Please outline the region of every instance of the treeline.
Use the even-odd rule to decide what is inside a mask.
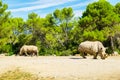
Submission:
[[[73,9],[71,7],[60,9],[56,9],[53,13],[47,14],[45,18],[42,18],[37,14],[33,12],[29,14],[28,13],[28,18],[25,22],[23,18],[17,17],[11,17],[11,12],[6,11],[8,7],[8,5],[1,2],[0,0],[0,53],[7,53],[7,55],[10,55],[19,53],[19,49],[24,45],[35,45],[39,47],[39,55],[56,55],[60,56],[65,55],[65,56],[69,55],[73,55],[78,53],[77,49],[78,49],[79,44],[83,41],[89,40],[93,41],[97,40],[101,41],[104,45],[105,46],[109,48],[107,53],[111,53],[116,50],[120,52],[120,3],[118,3],[114,6],[105,0],[100,0],[87,5],[85,12],[84,10],[82,17],[79,17],[75,18]]]

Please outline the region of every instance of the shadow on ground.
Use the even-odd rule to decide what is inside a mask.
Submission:
[[[74,60],[81,59],[85,59],[83,58],[68,58],[71,59],[76,59]]]

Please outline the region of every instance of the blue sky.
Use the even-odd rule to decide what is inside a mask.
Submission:
[[[51,13],[55,10],[57,9],[61,9],[65,7],[72,7],[74,11],[74,15],[77,17],[82,15],[82,13],[86,8],[86,6],[90,3],[94,2],[95,1],[99,1],[97,0],[2,0],[4,4],[5,3],[8,4],[8,9],[6,10],[11,11],[12,16],[15,17],[21,17],[25,19],[27,19],[28,14],[32,12],[38,13],[37,14],[41,17],[45,17],[47,13],[48,14]],[[107,0],[113,5],[114,5],[119,2],[120,2],[120,0]]]

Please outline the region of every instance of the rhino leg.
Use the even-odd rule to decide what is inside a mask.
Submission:
[[[33,52],[32,56],[35,56],[36,54],[37,53]]]
[[[97,59],[98,51],[96,54],[95,52],[93,59]]]
[[[32,54],[32,56],[38,56],[37,50],[36,52],[35,50]]]
[[[26,51],[25,54],[26,56],[30,56],[29,55]]]
[[[38,52],[37,51],[35,55],[38,56]]]
[[[83,52],[85,53],[82,53],[82,57],[85,59],[86,59],[85,54],[87,53]]]

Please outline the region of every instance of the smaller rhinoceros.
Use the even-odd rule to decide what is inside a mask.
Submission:
[[[84,41],[86,42],[81,42],[81,43],[78,48],[78,52],[79,50],[82,54],[82,57],[85,58],[86,58],[85,55],[88,54],[95,56],[93,58],[93,59],[97,59],[97,55],[100,55],[101,59],[103,59],[107,58],[107,54],[105,53],[106,49],[100,41]]]
[[[20,53],[18,54],[23,55],[29,56],[29,55],[33,56],[34,55],[38,56],[38,47],[33,45],[23,45],[20,50]]]

